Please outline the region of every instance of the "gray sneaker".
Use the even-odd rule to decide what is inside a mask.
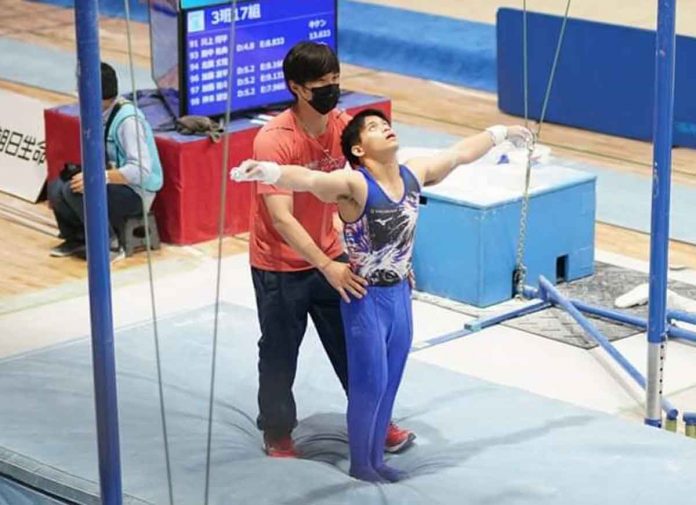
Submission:
[[[113,263],[120,260],[126,258],[124,248],[118,247],[114,249],[110,249],[109,253],[109,257],[110,263]],[[81,250],[75,253],[74,256],[81,258],[85,260],[87,259],[87,252],[85,247],[83,246]]]
[[[57,246],[50,250],[50,256],[55,257],[60,257],[79,256],[85,253],[85,244],[83,243],[71,241],[66,240]]]

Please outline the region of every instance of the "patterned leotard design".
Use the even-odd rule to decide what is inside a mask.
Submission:
[[[391,199],[366,169],[362,167],[358,169],[366,179],[368,187],[367,200],[364,211],[359,219],[351,223],[345,223],[344,236],[352,269],[357,274],[365,278],[371,286],[388,286],[393,285],[407,278],[411,268],[412,251],[421,189],[418,181],[414,175],[407,167],[402,165],[399,169],[404,185],[403,197],[398,202]]]

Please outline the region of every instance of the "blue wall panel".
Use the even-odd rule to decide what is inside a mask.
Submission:
[[[569,125],[609,134],[645,140],[652,140],[653,103],[654,99],[654,59],[655,35],[653,31],[569,18],[546,118],[550,122]],[[500,109],[508,114],[524,116],[522,28],[522,11],[513,9],[500,9],[497,16],[498,96]],[[528,12],[529,100],[530,118],[539,118],[563,17]],[[696,39],[680,36],[677,40],[675,106],[675,145],[696,147]]]

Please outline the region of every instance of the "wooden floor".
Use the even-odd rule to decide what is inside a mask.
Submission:
[[[0,251],[0,277],[4,280],[0,285],[0,308],[5,297],[21,295],[57,286],[72,281],[85,279],[87,275],[86,262],[76,258],[54,258],[49,256],[49,250],[60,242],[52,213],[45,203],[34,205],[0,192],[0,236],[4,238]],[[217,256],[217,240],[197,244],[192,247],[178,247],[164,244],[160,250],[152,252],[153,261],[158,262],[169,260],[185,260],[193,267],[202,259]],[[147,263],[147,255],[142,252],[112,264],[112,272],[117,273],[133,268],[144,267]],[[222,256],[238,254],[247,251],[247,241],[245,236],[226,238],[223,243]],[[8,211],[9,207],[15,211]]]
[[[353,90],[389,96],[393,103],[394,117],[398,121],[458,135],[467,135],[496,123],[518,123],[519,119],[503,115],[497,108],[495,95],[348,65],[343,65],[343,86]],[[0,277],[7,280],[0,284],[0,304],[5,297],[33,292],[85,277],[85,263],[77,260],[48,258],[48,249],[58,243],[55,227],[40,225],[40,231],[0,216],[0,237],[4,237],[0,251]],[[550,124],[542,129],[541,142],[552,146],[556,155],[587,161],[617,170],[649,175],[651,170],[651,147],[649,143],[627,140]],[[75,49],[73,11],[20,0],[0,0],[0,35],[48,47]],[[645,260],[648,256],[649,237],[645,234],[597,223],[596,245],[600,249]],[[496,7],[507,3],[485,0],[438,0],[426,3],[429,11],[491,22]],[[128,60],[124,21],[119,19],[102,19],[100,26],[102,56],[105,60],[123,62]],[[674,181],[696,186],[696,150],[679,149],[674,152]],[[29,95],[50,104],[68,103],[76,99],[71,96],[0,80],[0,88]],[[192,248],[166,247],[155,255],[155,260],[201,255],[215,257],[218,244],[214,241]],[[136,65],[147,65],[149,61],[149,33],[146,24],[131,23]],[[43,203],[35,206],[0,193],[0,206],[15,206],[24,214],[36,214],[42,223],[51,219],[51,212]],[[696,268],[696,247],[673,241],[670,246],[672,264]],[[614,2],[613,6],[632,5],[623,10],[633,13],[635,24],[642,14],[632,7],[638,5],[645,7],[655,2],[621,0]],[[233,254],[246,250],[245,240],[225,239],[224,254]],[[141,254],[117,264],[118,271],[143,265],[146,256]],[[414,0],[380,0],[379,3],[401,5],[422,10],[425,3]],[[539,3],[557,8],[562,2],[549,0]],[[681,10],[686,5],[696,6],[696,0],[681,1]],[[576,3],[599,5],[605,3],[594,0]]]

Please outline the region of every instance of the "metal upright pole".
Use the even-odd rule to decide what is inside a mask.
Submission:
[[[92,351],[101,495],[102,505],[122,505],[122,496],[119,445],[117,399],[111,295],[108,224],[105,170],[105,153],[102,111],[100,56],[98,29],[98,0],[75,0],[75,17],[77,48],[82,167],[84,176],[84,196],[92,342]]]
[[[646,396],[646,410],[645,423],[657,427],[662,426],[660,410],[662,391],[662,371],[664,363],[664,348],[667,335],[666,300],[668,264],[671,157],[673,130],[675,52],[675,14],[676,0],[658,0],[658,16],[656,36],[655,72],[654,132],[653,137],[653,176],[651,230],[650,274],[648,333],[648,366]]]

